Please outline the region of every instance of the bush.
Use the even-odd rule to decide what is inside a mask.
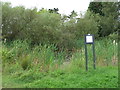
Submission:
[[[23,56],[20,61],[21,61],[21,65],[24,70],[25,70],[31,66],[31,59],[30,61],[31,57],[28,55],[24,56]]]

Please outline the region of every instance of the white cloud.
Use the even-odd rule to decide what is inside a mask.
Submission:
[[[63,13],[66,14],[70,14],[71,11],[74,10],[79,13],[81,11],[82,12],[86,11],[89,5],[90,1],[91,0],[0,0],[5,2],[6,1],[7,1],[11,2],[12,6],[16,6],[21,5],[25,6],[26,8],[30,8],[37,7],[39,9],[44,8],[48,9],[59,8],[59,11],[62,15]]]

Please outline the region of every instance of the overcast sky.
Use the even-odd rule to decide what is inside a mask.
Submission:
[[[69,13],[73,10],[74,10],[79,14],[81,10],[81,12],[85,12],[87,9],[89,5],[90,1],[91,0],[0,0],[5,2],[8,1],[6,2],[11,2],[12,6],[16,6],[21,5],[25,6],[26,8],[30,8],[37,7],[39,9],[43,8],[48,9],[59,8],[59,13],[64,14],[68,14],[66,15],[71,14]]]

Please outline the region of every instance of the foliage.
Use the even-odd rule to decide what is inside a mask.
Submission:
[[[85,34],[93,34],[97,37],[98,36],[97,33],[98,31],[97,22],[92,18],[96,17],[90,12],[88,12],[85,16],[85,18],[81,19],[78,20],[77,27],[76,37],[78,38],[81,37],[79,36],[84,37]]]
[[[81,46],[82,48],[75,50],[74,48],[73,50],[69,52],[68,50],[59,52],[56,52],[57,48],[56,46],[52,45],[37,45],[31,48],[29,43],[30,42],[17,40],[8,45],[7,44],[3,44],[2,55],[3,62],[3,66],[6,64],[4,63],[9,63],[11,64],[16,63],[18,62],[23,68],[24,69],[28,68],[26,67],[30,67],[32,68],[37,66],[42,70],[47,69],[48,72],[50,68],[56,64],[60,65],[65,61],[68,59],[70,59],[71,66],[69,67],[74,67],[74,65],[78,68],[83,68],[84,66],[84,57],[85,59],[84,52],[84,48],[82,44]],[[95,49],[97,60],[97,64],[100,65],[112,65],[112,61],[113,63],[114,59],[117,59],[117,41],[106,38],[107,39],[96,41],[95,44]],[[92,49],[91,45],[88,45],[88,52],[89,52],[88,56],[91,62],[92,62],[92,58],[91,47]],[[102,51],[101,49],[102,46]],[[110,51],[112,50],[113,52]],[[103,54],[104,52],[104,56]],[[40,64],[40,67],[39,66]]]
[[[49,10],[42,8],[41,10],[37,10],[37,8],[31,9],[27,9],[22,6],[12,7],[10,3],[3,3],[2,6],[3,10],[2,21],[3,19],[2,26],[3,31],[2,36],[3,43],[1,52],[2,56],[3,68],[2,73],[3,71],[3,87],[12,87],[14,86],[19,87],[23,87],[27,88],[31,87],[56,88],[66,88],[70,87],[85,88],[100,88],[117,87],[118,80],[117,71],[118,59],[117,57],[118,43],[116,42],[118,26],[117,15],[116,13],[111,11],[116,10],[115,3],[101,3],[100,10],[95,9],[94,12],[90,11],[94,8],[94,5],[90,7],[91,9],[87,11],[83,17],[78,18],[79,14],[74,11],[71,12],[71,15],[68,16],[66,15],[63,16],[57,12],[59,9],[54,8]],[[84,35],[89,33],[95,35],[95,44],[96,60],[97,70],[93,70],[92,68],[93,63],[91,49],[91,45],[88,45],[89,70],[88,72],[84,71],[85,67],[84,62],[85,64],[84,45]],[[112,9],[108,8],[112,5]],[[95,4],[95,8],[98,4]],[[103,36],[105,38],[99,38]]]
[[[119,5],[119,3],[101,3],[103,2],[97,3],[91,2],[88,10],[85,14],[84,17],[79,17],[82,16],[78,14],[73,10],[69,16],[59,14],[57,9],[56,8],[47,10],[47,9],[42,8],[42,9],[38,11],[37,8],[29,9],[27,9],[22,6],[12,7],[10,3],[3,3],[2,8],[3,8],[2,21],[2,28],[3,32],[2,34],[2,38],[7,40],[7,43],[9,40],[9,42],[13,40],[20,39],[24,40],[27,39],[31,41],[31,44],[40,44],[44,45],[47,44],[52,44],[57,45],[57,48],[62,49],[62,48],[66,49],[70,49],[77,48],[77,40],[80,40],[80,38],[83,38],[84,34],[89,34],[87,33],[94,34],[96,38],[107,36],[117,31],[118,29],[118,24],[119,26],[117,19],[118,19],[118,15],[117,11],[118,9],[117,5]],[[100,10],[96,10],[99,8],[93,8],[98,6],[101,7]],[[109,8],[111,6],[114,8]]]
[[[119,11],[120,3],[118,2],[91,2],[89,6],[89,10],[96,14],[99,14],[101,19],[99,21],[100,23],[98,25],[99,30],[98,33],[100,37],[104,37],[109,35],[115,32],[119,29],[118,22],[119,24],[119,19],[118,21],[119,17]]]
[[[30,58],[30,56],[23,56],[21,59],[21,65],[24,70],[25,70],[30,67],[31,63]]]
[[[43,73],[31,71],[23,72],[23,74],[18,77],[18,75],[17,74],[15,79],[15,76],[11,76],[11,78],[8,78],[8,76],[3,76],[3,86],[5,87],[9,87],[13,88],[17,86],[17,87],[26,88],[117,88],[118,86],[118,75],[117,68],[115,67],[102,67],[104,68],[98,67],[97,70],[89,70],[88,72],[77,69],[77,72],[69,72],[69,73],[62,71],[56,71],[48,73]],[[6,81],[8,82],[5,82]]]
[[[115,41],[115,44],[112,40],[108,39],[103,39],[105,40],[100,40],[95,42],[95,48],[97,60],[96,59],[97,70],[93,70],[92,53],[90,53],[91,51],[91,47],[89,44],[88,47],[89,69],[89,72],[84,71],[85,69],[85,64],[84,47],[73,52],[71,57],[69,57],[69,61],[66,60],[66,52],[60,51],[62,52],[55,52],[56,48],[54,45],[44,46],[40,45],[36,45],[36,46],[30,48],[30,42],[28,45],[28,42],[24,41],[15,41],[8,45],[7,44],[3,44],[3,48],[2,53],[3,53],[2,57],[3,61],[3,86],[6,87],[10,87],[15,85],[17,87],[26,87],[28,88],[33,87],[37,88],[38,87],[48,88],[73,87],[85,88],[86,87],[104,87],[102,88],[109,87],[117,87],[117,80],[118,80],[116,64],[117,66],[117,46]],[[12,53],[14,56],[10,57]],[[96,82],[97,79],[100,82]],[[19,49],[22,47],[22,50]],[[102,46],[102,51],[101,49]],[[112,50],[113,52],[110,51]],[[102,72],[104,73],[99,73]],[[85,83],[87,84],[82,84]]]
[[[94,12],[95,14],[99,13],[100,15],[104,16],[104,13],[102,11],[103,7],[102,2],[90,2],[89,7],[88,7],[90,11]]]

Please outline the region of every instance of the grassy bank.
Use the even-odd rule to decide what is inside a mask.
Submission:
[[[3,78],[3,87],[14,88],[22,88],[20,87],[29,88],[116,88],[118,85],[118,71],[117,67],[98,67],[97,70],[90,70],[87,72],[78,68],[76,71],[72,72],[68,72],[61,70],[53,71],[55,72],[44,73],[33,71],[34,70],[27,71],[16,73],[13,74],[15,75],[4,75]]]
[[[95,42],[96,59],[96,63],[97,69],[93,71],[93,63],[92,58],[91,45],[88,45],[88,49],[89,55],[88,53],[89,61],[89,70],[87,73],[85,70],[85,63],[84,46],[81,47],[77,49],[75,49],[69,54],[67,50],[56,52],[57,48],[53,45],[41,45],[31,46],[29,41],[20,41],[18,40],[8,44],[9,43],[4,43],[2,47],[2,49],[0,53],[2,54],[2,62],[3,82],[3,87],[8,88],[10,87],[15,88],[21,87],[32,88],[32,87],[37,88],[109,88],[109,87],[113,88],[117,87],[118,79],[118,69],[117,64],[118,66],[117,53],[117,44],[112,41],[113,40],[109,40],[105,39],[107,40],[100,40]]]

